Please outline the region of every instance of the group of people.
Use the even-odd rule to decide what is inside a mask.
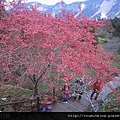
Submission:
[[[84,90],[85,86],[83,81],[78,79],[75,81],[75,82],[70,85],[68,85],[68,83],[65,84],[62,90],[64,91],[63,96],[63,102],[66,103],[67,103],[68,100],[70,96],[70,93],[73,98],[73,101],[78,100],[79,103],[81,98],[81,97],[84,92]]]
[[[76,81],[70,85],[67,83],[66,82],[62,89],[63,93],[63,101],[61,102],[66,103],[67,103],[69,98],[70,98],[71,95],[73,99],[73,101],[77,101],[80,102],[82,96],[85,91],[85,86],[86,88],[84,81],[81,79],[76,79]],[[99,94],[101,90],[100,83],[101,82],[97,79],[94,83],[92,87],[92,92],[90,98],[90,100],[92,100],[95,93],[96,95],[96,97],[95,95],[94,100],[97,100]],[[52,109],[52,102],[47,95],[45,96],[44,97],[42,111],[43,112],[50,112],[54,111]]]
[[[72,97],[73,97],[73,101],[74,101],[78,100],[76,101],[80,102],[82,96],[85,91],[85,86],[86,88],[84,81],[81,79],[77,79],[72,85],[68,85],[68,83],[65,84],[62,90],[64,91],[63,98],[63,102],[66,103],[67,103],[68,100],[70,96],[70,92]],[[94,100],[97,100],[99,94],[101,90],[100,81],[97,79],[94,83],[92,87],[92,94],[91,92],[90,100],[92,100],[94,95],[95,95]]]

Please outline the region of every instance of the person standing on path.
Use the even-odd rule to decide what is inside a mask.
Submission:
[[[73,101],[78,100],[78,102],[80,102],[82,95],[83,94],[85,89],[85,85],[82,79],[77,78],[77,79],[74,84],[73,87],[74,88],[70,88],[73,90],[72,97],[73,95]]]
[[[92,99],[95,93],[96,95],[94,99],[95,100],[97,100],[98,96],[101,91],[101,87],[100,80],[97,79],[96,83],[95,81],[92,87],[92,93],[90,98],[92,101]]]
[[[41,102],[42,104],[42,112],[53,112],[52,107],[52,101],[51,101],[49,96],[48,95],[44,95],[43,101]]]
[[[67,103],[67,102],[69,98],[69,94],[70,92],[68,83],[65,83],[64,87],[61,89],[64,91],[63,98],[63,102],[66,103]]]

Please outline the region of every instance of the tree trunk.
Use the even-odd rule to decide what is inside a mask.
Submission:
[[[38,85],[37,82],[34,86],[34,97],[38,95]]]

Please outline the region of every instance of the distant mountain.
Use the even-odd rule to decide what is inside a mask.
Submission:
[[[99,18],[97,19],[104,18],[110,18],[119,17],[120,19],[120,0],[85,0],[87,1],[79,2],[74,2],[70,4],[66,4],[66,2],[63,6],[63,8],[67,11],[69,11],[75,14],[76,18],[80,13],[78,9],[78,5],[79,7],[81,4],[81,8],[82,14],[86,14],[88,18],[92,19],[95,18]],[[49,12],[50,13],[54,16],[61,13],[61,9],[62,7],[61,2],[59,2],[54,5],[49,5],[41,4],[41,6],[39,8],[40,11],[47,13]],[[30,5],[37,3],[35,2],[31,2],[26,4],[27,7],[30,7]]]

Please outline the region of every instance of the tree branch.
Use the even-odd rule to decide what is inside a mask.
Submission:
[[[35,84],[35,82],[29,74],[28,78],[29,77],[33,84]]]
[[[46,72],[49,67],[50,67],[50,62],[47,66],[47,67],[40,76],[37,80],[38,82]]]

